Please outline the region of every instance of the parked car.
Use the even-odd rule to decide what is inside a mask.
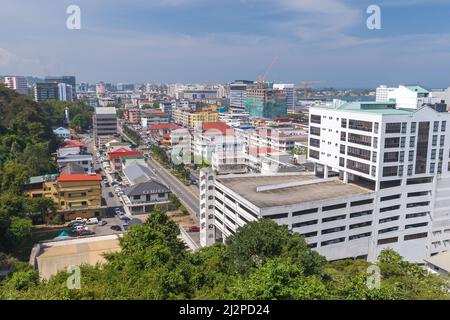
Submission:
[[[87,219],[79,217],[77,217],[74,221],[86,222]]]
[[[110,227],[112,229],[110,230],[117,231],[122,231],[122,228],[118,225],[114,225]]]
[[[71,221],[68,225],[69,228],[73,228],[80,225],[84,225],[85,224],[81,221]]]
[[[72,231],[77,232],[81,231],[82,230],[88,230],[88,228],[84,226],[80,225],[77,226],[72,229]]]
[[[101,226],[99,227],[104,226],[107,224],[107,221],[103,220],[102,220],[98,222],[98,226]]]
[[[94,225],[99,223],[99,220],[96,218],[91,218],[87,220],[86,224],[89,225]]]
[[[129,226],[128,223],[124,223],[122,226],[124,230],[128,230]]]
[[[189,226],[188,228],[187,226],[187,231],[190,232],[200,232],[200,228],[197,226]]]
[[[127,222],[131,221],[131,219],[125,215],[121,215],[120,218],[120,220]]]
[[[110,198],[114,197],[114,194],[111,192],[108,193],[108,194]]]
[[[77,232],[77,236],[86,236],[95,235],[95,232],[87,230],[81,230]]]

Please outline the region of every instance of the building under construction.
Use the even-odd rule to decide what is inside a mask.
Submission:
[[[245,108],[250,117],[273,119],[277,117],[287,117],[287,97],[285,91],[274,89],[273,83],[267,82],[259,82],[253,86],[247,86],[247,95],[245,103]]]

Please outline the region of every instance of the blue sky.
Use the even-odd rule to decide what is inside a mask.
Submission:
[[[0,6],[0,74],[44,75],[75,74],[78,81],[139,82],[226,82],[235,79],[254,79],[263,74],[275,56],[280,56],[268,75],[269,80],[296,83],[306,80],[324,80],[324,86],[349,87],[374,87],[380,84],[419,83],[427,87],[446,87],[450,85],[450,0],[175,0],[2,0]],[[66,25],[66,9],[71,3],[81,7],[82,30],[67,30]],[[366,26],[367,8],[371,3],[381,7],[382,30],[368,30]]]

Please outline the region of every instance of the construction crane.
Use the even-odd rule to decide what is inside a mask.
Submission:
[[[304,98],[307,99],[308,97],[308,90],[313,87],[311,86],[324,83],[324,81],[302,81],[301,84],[303,85],[304,91]]]
[[[267,77],[273,67],[277,62],[284,49],[280,49],[276,54],[272,60],[271,64],[268,67],[264,73],[264,74],[259,76],[257,81],[260,86],[263,87]]]

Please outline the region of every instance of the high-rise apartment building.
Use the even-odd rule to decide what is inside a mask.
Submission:
[[[10,77],[5,77],[4,79],[6,87],[15,91],[21,94],[26,95],[28,94],[28,90],[27,81],[25,77],[21,76],[14,76]]]
[[[314,107],[310,108],[309,160],[315,164],[315,174],[288,174],[249,176],[216,176],[211,172],[203,172],[200,180],[201,215],[205,217],[201,227],[202,243],[207,245],[217,241],[222,241],[236,232],[238,227],[254,220],[268,217],[280,224],[286,224],[294,231],[303,235],[311,247],[330,260],[361,257],[373,262],[384,248],[392,248],[410,261],[419,263],[434,254],[450,249],[450,153],[450,142],[447,136],[450,113],[440,112],[428,104],[417,106],[422,97],[417,97],[418,101],[411,101],[408,108],[399,108],[395,102],[353,102]],[[214,183],[214,188],[205,190],[203,186]]]

